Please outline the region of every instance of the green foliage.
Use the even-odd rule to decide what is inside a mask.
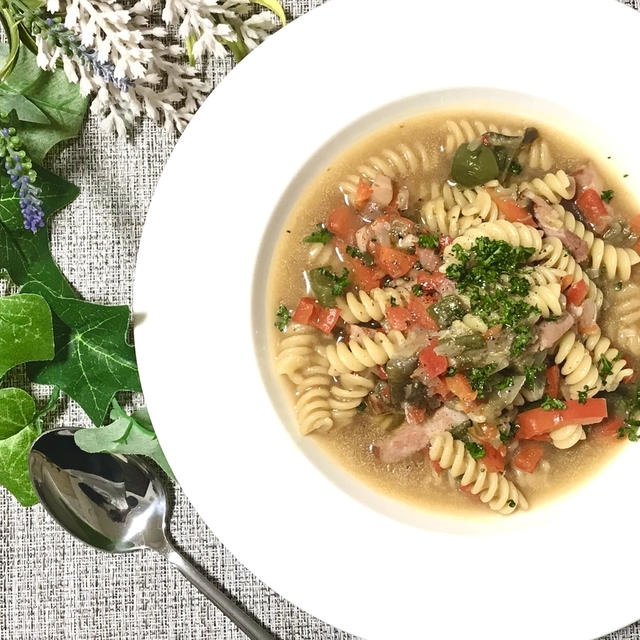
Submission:
[[[34,161],[41,162],[46,155],[55,144],[78,135],[86,112],[88,101],[86,97],[81,96],[77,85],[69,83],[62,69],[51,72],[40,69],[37,65],[35,55],[25,47],[20,47],[11,73],[0,84],[0,112],[7,113],[15,111],[18,121],[13,123],[27,152]],[[7,48],[5,44],[0,51],[5,59]]]
[[[32,294],[19,294],[0,298],[0,378],[9,370],[15,366],[24,362],[51,360],[54,354],[52,319],[50,308],[46,302],[41,296]]]
[[[104,452],[126,454],[138,454],[148,456],[158,464],[173,481],[174,477],[154,432],[148,413],[144,408],[136,411],[130,416],[125,413],[114,399],[112,403],[112,410],[110,414],[112,421],[109,425],[97,428],[90,428],[77,431],[74,437],[77,445],[82,449],[90,453],[99,452]]]
[[[55,356],[50,362],[32,364],[27,368],[34,382],[58,386],[77,402],[82,407],[94,424],[101,425],[108,407],[116,392],[120,390],[141,391],[134,349],[125,341],[129,322],[129,308],[125,306],[104,306],[72,298],[59,297],[38,282],[32,282],[23,287],[23,291],[38,293],[47,299],[54,314],[53,323],[55,342]]]

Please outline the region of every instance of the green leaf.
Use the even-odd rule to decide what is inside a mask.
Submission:
[[[15,388],[2,388],[0,391],[0,440],[3,440],[16,434],[26,426],[32,424],[35,416],[36,409],[34,400],[30,395],[21,389]]]
[[[39,434],[39,429],[33,424],[35,416],[35,404],[32,398],[25,392],[17,388],[0,389],[0,484],[6,487],[17,499],[24,506],[34,505],[38,501],[30,482],[28,473],[27,458],[32,443]]]
[[[4,79],[15,68],[19,53],[20,41],[18,29],[18,25],[15,20],[12,11],[3,7],[0,11],[0,20],[2,24],[3,30],[9,42],[4,48],[9,50],[3,57],[4,63],[0,71],[0,80]]]
[[[4,172],[0,172],[0,270],[5,270],[16,284],[22,285],[29,281],[41,282],[58,295],[72,297],[76,294],[59,270],[50,253],[47,228],[40,228],[36,234],[24,229],[22,218],[15,192]],[[35,166],[39,176],[35,184],[42,189],[44,218],[49,219],[53,213],[73,201],[80,191],[76,186],[39,166]]]
[[[111,417],[114,421],[110,424],[102,427],[83,429],[76,432],[74,437],[77,445],[82,449],[90,453],[105,452],[114,453],[144,455],[154,460],[173,481],[175,479],[154,432],[146,408],[139,409],[129,416],[120,408],[114,400]]]
[[[283,25],[287,24],[286,23],[286,17],[283,8],[278,0],[252,0],[253,3],[263,6],[273,12],[279,18]]]
[[[27,47],[20,47],[14,67],[9,75],[0,84],[0,112],[8,113],[14,108],[19,119],[16,128],[25,149],[33,161],[40,162],[55,144],[78,135],[86,112],[88,101],[87,97],[81,96],[78,86],[69,82],[62,69],[52,71],[44,71],[37,66],[36,57]],[[1,49],[3,57],[7,58],[6,45]]]
[[[37,173],[37,178],[35,184],[41,190],[40,197],[42,201],[42,206],[46,217],[72,202],[79,193],[79,188],[75,185],[60,177],[40,165],[34,164],[33,168]],[[23,219],[19,205],[19,197],[17,191],[13,188],[9,176],[2,170],[0,176],[0,219],[10,230],[24,230]]]
[[[55,355],[51,362],[30,364],[28,368],[29,375],[35,382],[58,386],[77,402],[83,408],[94,424],[98,425],[102,423],[109,404],[118,390],[141,391],[134,349],[125,341],[129,322],[129,309],[125,306],[104,306],[72,298],[60,297],[39,282],[31,282],[23,287],[22,291],[40,294],[47,299],[54,314],[53,321],[55,341]]]
[[[0,298],[0,378],[12,367],[25,362],[49,360],[53,358],[54,350],[52,319],[51,312],[47,303],[41,296],[23,293]]]

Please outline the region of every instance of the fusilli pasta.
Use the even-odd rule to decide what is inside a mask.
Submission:
[[[579,423],[574,425],[567,425],[554,430],[550,432],[551,441],[554,446],[559,449],[566,449],[570,448],[582,440],[586,440],[586,435],[583,428]]]
[[[606,377],[604,383],[604,389],[609,392],[615,390],[623,379],[633,374],[633,369],[628,366],[625,360],[617,349],[613,347],[609,338],[603,335],[600,327],[598,327],[596,332],[586,337],[585,342],[586,348],[592,353],[593,361],[602,369],[604,363],[602,359],[604,357],[611,366],[611,371]]]
[[[550,284],[533,286],[525,299],[528,303],[538,308],[541,313],[542,317],[547,318],[550,316],[558,316],[562,314],[564,310],[561,301],[561,290],[559,282]]]
[[[554,360],[556,364],[561,365],[561,373],[564,377],[564,383],[570,398],[577,399],[579,392],[587,391],[587,397],[592,397],[601,390],[602,386],[598,370],[588,350],[578,339],[574,331],[569,331],[559,340]]]
[[[373,339],[365,335],[358,341],[352,340],[347,343],[342,341],[327,346],[325,353],[330,365],[328,372],[332,375],[354,372],[360,372],[370,367],[384,364],[397,353],[397,349],[407,340],[400,331],[393,330],[386,334],[380,331],[376,332]]]
[[[541,178],[534,178],[533,180],[523,182],[518,185],[518,193],[525,194],[528,189],[535,194],[545,198],[552,204],[558,204],[561,199],[572,199],[575,194],[575,180],[566,174],[562,169],[554,173],[548,173]]]
[[[459,440],[455,440],[449,432],[445,431],[436,434],[431,440],[429,456],[432,461],[437,461],[442,469],[445,470],[463,486],[470,486],[470,494],[479,495],[481,501],[488,504],[491,509],[507,516],[518,508],[525,510],[529,507],[524,496],[513,482],[508,480],[502,474],[495,472],[488,472],[485,466],[481,461],[477,461],[466,451],[464,443]]]
[[[486,125],[482,122],[478,120],[471,121],[464,119],[457,121],[447,120],[446,125],[447,133],[444,146],[443,147],[447,154],[453,154],[461,144],[472,142],[483,134],[489,131],[493,131],[507,135],[519,135],[521,132],[504,127],[500,128],[493,124]]]
[[[278,374],[285,375],[296,385],[302,383],[304,376],[304,371],[316,354],[319,342],[317,331],[310,327],[298,324],[292,324],[279,342],[275,367]]]
[[[349,373],[345,373],[338,376],[338,382],[331,387],[330,394],[329,405],[332,411],[332,416],[336,424],[341,424],[353,418],[356,414],[357,408],[363,400],[375,386],[370,376],[365,376]]]
[[[313,357],[309,360],[307,365],[301,372],[301,381],[296,386],[296,397],[295,408],[300,434],[306,435],[314,431],[328,431],[333,427],[334,423],[331,413],[330,398],[330,386],[333,382],[331,377],[328,373],[328,362],[320,353],[314,353]]]
[[[349,292],[343,297],[336,298],[336,305],[341,311],[342,318],[348,323],[368,322],[372,320],[379,322],[384,318],[387,307],[393,305],[402,306],[409,300],[410,292],[407,288],[398,287],[396,288],[375,288],[368,292],[360,289],[356,294]]]

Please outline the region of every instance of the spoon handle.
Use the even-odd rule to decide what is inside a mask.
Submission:
[[[212,583],[184,556],[172,545],[164,554],[167,560],[171,563],[204,595],[211,601],[240,629],[252,640],[279,640],[249,614],[242,609],[235,602]]]

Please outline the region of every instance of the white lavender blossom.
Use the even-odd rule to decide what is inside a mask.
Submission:
[[[193,61],[209,54],[219,57],[227,55],[226,44],[242,44],[244,52],[252,49],[267,36],[274,24],[269,11],[250,15],[251,2],[244,0],[139,0],[127,10],[114,0],[47,0],[47,10],[64,13],[64,28],[76,35],[84,53],[82,57],[65,55],[65,49],[43,33],[36,34],[38,64],[43,68],[53,69],[60,61],[69,81],[79,84],[82,95],[95,94],[90,111],[102,115],[102,127],[124,136],[138,119],[144,116],[163,123],[166,129],[181,132],[212,88],[196,76],[194,67],[186,63],[185,48]],[[168,25],[176,26],[183,45],[165,43],[168,36],[166,27],[150,24],[150,13],[163,1],[162,19]],[[84,64],[90,59],[93,66]]]

